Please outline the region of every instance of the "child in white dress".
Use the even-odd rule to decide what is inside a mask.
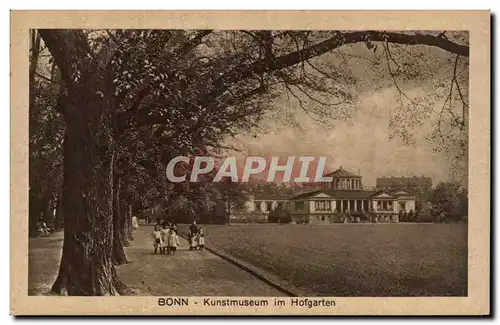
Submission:
[[[169,230],[168,239],[168,244],[167,246],[168,254],[175,254],[176,251],[178,246],[180,245],[178,236],[173,228]]]
[[[204,232],[203,228],[200,227],[199,229],[198,236],[198,246],[200,250],[203,250],[204,248],[205,240],[204,236]]]
[[[198,234],[196,233],[191,233],[189,240],[190,242],[190,250],[197,250],[198,244]]]
[[[162,236],[159,225],[155,225],[152,235],[154,243],[154,254],[157,254],[158,249],[160,250],[160,254],[161,253],[163,246]]]
[[[160,251],[161,251],[161,254],[165,254],[166,248],[168,251],[168,238],[170,230],[169,229],[167,226],[167,224],[163,224],[162,228],[160,232],[161,232],[162,243],[163,245]]]
[[[135,216],[133,216],[132,219],[132,225],[133,229],[138,229],[139,226],[137,217]]]

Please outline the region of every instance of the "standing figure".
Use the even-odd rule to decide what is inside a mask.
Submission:
[[[161,232],[161,236],[163,245],[161,249],[160,250],[161,254],[165,254],[166,249],[168,252],[168,243],[169,229],[166,224],[164,224],[160,232]]]
[[[139,227],[138,220],[136,216],[133,216],[132,219],[132,225],[133,229],[137,229]]]
[[[178,236],[175,232],[174,229],[170,229],[169,231],[168,238],[168,254],[175,254],[177,248],[180,244]]]
[[[154,242],[154,254],[158,254],[157,253],[159,249],[161,254],[161,252],[163,247],[162,235],[161,234],[161,229],[159,225],[155,225],[152,235]]]
[[[190,250],[197,250],[198,246],[198,234],[196,233],[192,233],[190,237]]]
[[[50,233],[50,232],[46,224],[42,218],[41,217],[39,221],[37,224],[37,231],[39,236],[44,237],[48,236]]]
[[[196,221],[192,221],[194,222],[190,225],[189,229],[192,235],[193,234],[197,234],[198,230],[198,228],[196,224]]]
[[[202,227],[199,228],[198,237],[198,246],[200,250],[203,250],[204,248],[205,240],[204,235],[204,231]]]
[[[197,240],[198,228],[196,224],[196,221],[192,221],[194,222],[190,225],[189,230],[190,232],[188,237],[190,246],[190,248],[188,249],[192,250],[196,249],[197,245],[196,242]]]

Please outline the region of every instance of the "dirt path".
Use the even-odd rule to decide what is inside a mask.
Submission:
[[[272,287],[256,278],[247,272],[207,251],[188,251],[188,242],[180,237],[181,244],[175,255],[154,255],[151,236],[152,226],[142,225],[133,233],[134,239],[131,246],[125,248],[129,263],[117,267],[117,271],[122,281],[141,295],[190,296],[282,296],[283,294]],[[29,271],[29,290],[30,294],[42,294],[48,291],[57,274],[62,245],[62,235],[56,235],[45,238],[37,238],[30,240]]]

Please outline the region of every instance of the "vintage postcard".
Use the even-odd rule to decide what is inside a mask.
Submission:
[[[20,315],[486,315],[490,314],[490,17],[489,11],[15,11],[11,13],[11,314]]]

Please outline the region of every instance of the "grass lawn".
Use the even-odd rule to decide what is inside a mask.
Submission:
[[[205,225],[206,237],[206,245],[217,250],[236,257],[277,276],[299,288],[306,288],[322,296],[467,296],[467,224],[365,224],[305,225],[233,225],[227,226]]]

